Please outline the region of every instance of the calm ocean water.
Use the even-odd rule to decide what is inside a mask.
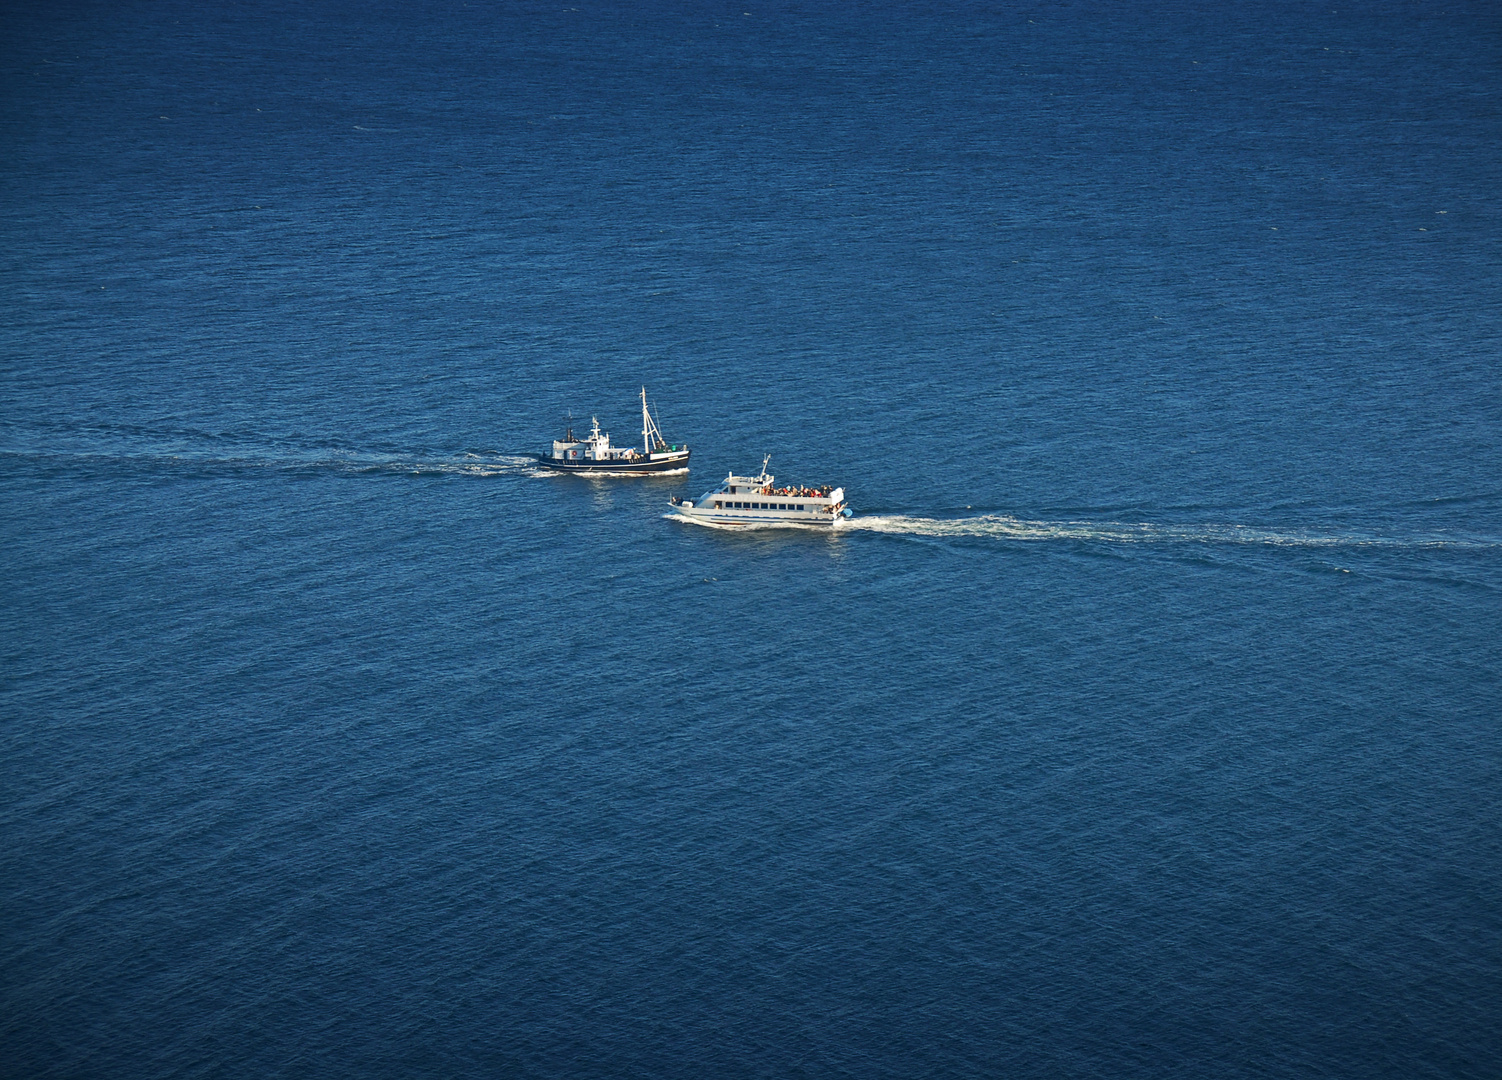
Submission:
[[[1492,3],[1124,4],[58,3],[6,11],[0,91],[0,1075],[7,1077],[1497,1077],[1502,1070],[1502,25]],[[707,530],[663,518],[669,495],[693,495],[769,454],[782,480],[844,483],[858,517],[832,534]],[[694,456],[691,476],[610,481],[541,477],[527,464],[573,411],[630,442],[641,385]]]

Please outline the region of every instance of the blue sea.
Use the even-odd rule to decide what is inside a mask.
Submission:
[[[49,0],[5,5],[0,35],[0,1073],[8,1078],[1494,1078],[1502,1073],[1502,19],[1491,0],[1193,5],[1180,2],[426,2]],[[856,516],[833,531],[704,529],[665,513],[769,455],[778,482],[843,484]],[[620,446],[638,439],[644,386],[669,441],[693,448],[689,475],[598,480],[542,473],[531,457],[594,415]]]

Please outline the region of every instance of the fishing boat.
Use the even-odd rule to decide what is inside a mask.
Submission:
[[[671,513],[699,523],[727,526],[800,526],[829,527],[840,519],[851,517],[853,512],[845,505],[845,493],[843,487],[785,485],[780,487],[768,471],[769,455],[765,460],[758,476],[738,476],[732,473],[718,486],[696,500],[685,500],[675,496],[670,501]]]
[[[538,455],[539,464],[549,469],[561,472],[607,475],[627,475],[687,471],[690,454],[688,445],[667,444],[648,405],[644,386],[641,390],[643,447],[612,447],[608,432],[602,432],[597,418],[592,418],[592,430],[582,439],[575,439],[571,421],[567,425],[563,439],[553,441],[551,455]]]

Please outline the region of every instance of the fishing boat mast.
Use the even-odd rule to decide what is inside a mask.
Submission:
[[[650,414],[644,385],[641,390],[641,397],[643,412],[643,431],[644,451],[649,457],[653,450],[652,436],[656,435],[656,442],[661,447],[664,443],[660,430]]]

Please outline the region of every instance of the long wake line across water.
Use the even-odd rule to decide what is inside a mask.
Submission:
[[[0,450],[0,457],[34,465],[135,466],[169,471],[182,469],[239,471],[256,470],[285,471],[323,471],[348,474],[395,474],[418,475],[453,474],[482,477],[543,474],[532,457],[511,454],[466,452],[456,454],[351,452],[334,454],[324,450],[303,452],[255,448],[236,453],[159,449],[122,449],[112,448],[99,449]]]
[[[940,539],[981,538],[1008,541],[1082,541],[1127,544],[1228,544],[1323,548],[1448,549],[1502,549],[1502,537],[1448,532],[1397,536],[1359,530],[1336,531],[1296,527],[1276,527],[1213,523],[1171,524],[1082,520],[1060,521],[1031,520],[996,514],[951,518],[898,515],[860,515],[834,522],[834,532],[870,532]],[[301,450],[258,446],[231,453],[185,448],[104,446],[96,448],[0,449],[0,458],[36,465],[129,465],[168,469],[324,471],[354,475],[371,474],[555,477],[562,475],[539,466],[535,457],[524,454],[465,451],[456,453]],[[640,479],[634,474],[599,473],[594,478],[625,475]]]
[[[1022,541],[1074,540],[1117,543],[1200,544],[1234,544],[1302,547],[1463,548],[1482,549],[1502,547],[1502,537],[1429,534],[1401,537],[1356,531],[1338,532],[1299,528],[1275,528],[1229,524],[1168,524],[1097,521],[1038,521],[995,515],[948,519],[895,515],[858,516],[835,523],[838,530],[865,531],[937,538],[985,538]]]

